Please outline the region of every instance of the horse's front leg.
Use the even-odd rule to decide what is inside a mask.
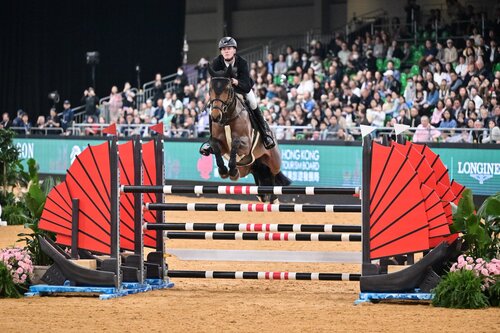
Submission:
[[[229,173],[230,179],[234,181],[238,180],[240,176],[239,171],[237,167],[237,163],[236,158],[241,144],[239,139],[235,139],[232,141],[230,155],[228,166],[229,168]]]
[[[216,164],[218,168],[218,172],[221,178],[225,179],[229,176],[228,169],[225,165],[224,160],[222,157],[221,148],[221,146],[219,142],[215,140],[211,139],[210,142],[210,146],[211,146],[216,160]]]

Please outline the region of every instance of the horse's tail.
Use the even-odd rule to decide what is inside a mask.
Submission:
[[[278,186],[287,186],[291,184],[292,182],[291,180],[280,171],[275,177],[275,184]]]

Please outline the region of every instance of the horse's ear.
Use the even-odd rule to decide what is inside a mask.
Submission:
[[[217,75],[215,71],[213,70],[211,65],[209,63],[208,67],[208,71],[211,77],[216,77]]]

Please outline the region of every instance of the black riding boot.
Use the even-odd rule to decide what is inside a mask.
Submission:
[[[258,107],[256,109],[252,110],[252,113],[257,125],[259,133],[261,134],[263,144],[266,149],[272,149],[276,144],[274,140],[273,135],[266,120],[263,117],[262,113]]]
[[[212,126],[212,121],[210,116],[209,119],[209,137],[207,141],[202,144],[199,150],[199,153],[205,156],[208,156],[213,153],[212,147],[211,147],[210,143]]]

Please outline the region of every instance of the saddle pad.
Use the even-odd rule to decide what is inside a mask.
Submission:
[[[245,156],[236,156],[237,166],[247,166],[253,163],[255,160],[254,152],[258,142],[259,142],[260,137],[260,133],[252,128],[252,147],[249,155]],[[231,134],[231,130],[229,124],[224,127],[225,131],[226,140],[229,148],[232,144]],[[230,159],[230,155],[225,153],[224,157],[227,161],[228,160]]]

